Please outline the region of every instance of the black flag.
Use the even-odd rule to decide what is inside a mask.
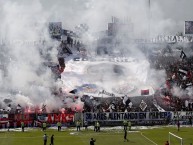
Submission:
[[[68,93],[75,94],[79,91],[76,89],[72,90]]]

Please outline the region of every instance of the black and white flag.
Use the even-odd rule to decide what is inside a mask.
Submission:
[[[46,105],[44,103],[41,108],[42,112],[46,112]]]
[[[187,82],[186,87],[189,87],[193,85],[192,83],[188,83]]]
[[[182,49],[180,56],[181,59],[182,57],[182,60],[186,58],[186,55]]]
[[[179,71],[178,69],[179,73],[181,73],[187,75],[188,71],[183,69],[179,69]]]
[[[16,108],[17,110],[21,110],[22,108],[20,104],[18,104]]]
[[[139,106],[143,112],[147,107],[147,105],[145,101],[143,100],[142,100]]]

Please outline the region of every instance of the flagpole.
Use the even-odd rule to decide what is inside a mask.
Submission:
[[[150,40],[150,25],[151,21],[150,23],[151,19],[151,0],[148,0],[148,36]]]

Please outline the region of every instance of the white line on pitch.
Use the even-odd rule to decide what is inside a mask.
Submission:
[[[158,145],[156,143],[144,135],[143,134],[142,132],[141,135],[149,141],[156,145]]]

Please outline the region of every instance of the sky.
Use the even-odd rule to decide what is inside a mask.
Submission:
[[[149,0],[131,0],[119,1],[119,2],[115,0],[108,0],[105,2],[102,0],[70,0],[72,1],[64,0],[58,0],[54,1],[50,0],[42,0],[41,2],[44,8],[47,9],[58,8],[60,9],[56,10],[54,15],[61,13],[60,19],[65,21],[66,14],[71,16],[73,13],[72,20],[77,19],[81,24],[81,18],[85,13],[88,17],[87,12],[91,12],[92,16],[95,17],[96,13],[101,13],[101,10],[103,14],[100,14],[99,18],[103,21],[102,25],[99,26],[99,29],[104,29],[106,26],[107,28],[106,23],[110,21],[111,21],[111,19],[110,15],[114,15],[120,18],[122,18],[121,14],[125,16],[127,16],[132,20],[134,16],[135,18],[135,13],[133,13],[128,9],[126,8],[130,8],[129,5],[131,5],[131,9],[134,8],[134,12],[139,12],[139,14],[141,18],[146,17],[143,8],[147,8]],[[173,24],[176,29],[176,31],[183,29],[184,25],[183,21],[189,20],[193,20],[193,14],[192,16],[193,8],[192,10],[193,1],[191,0],[150,0],[151,14],[151,18],[154,19],[156,18],[161,19],[165,19],[165,23],[175,23]],[[120,15],[117,14],[117,8],[119,12],[120,12],[122,8],[125,12],[120,13]],[[91,11],[90,9],[92,8],[96,8],[96,11]],[[64,26],[68,27],[68,22],[64,22],[67,24]],[[115,10],[115,14],[113,10],[111,12],[111,8]],[[132,13],[127,15],[125,13]],[[173,29],[171,33],[174,32]],[[64,13],[69,12],[68,14]]]
[[[163,11],[164,17],[167,18],[171,18],[177,21],[186,20],[193,20],[193,14],[192,16],[193,8],[192,10],[193,1],[191,0],[152,0],[153,3],[154,1],[158,3]]]
[[[148,4],[149,0],[119,0],[121,1],[113,0],[53,0],[35,0],[31,1],[19,0],[11,0],[3,1],[5,0],[0,0],[1,7],[6,3],[10,2],[10,5],[16,4],[16,3],[23,7],[23,9],[29,9],[30,13],[37,12],[33,10],[39,8],[42,12],[46,14],[46,21],[62,21],[64,28],[73,30],[76,25],[83,23],[87,23],[92,31],[99,31],[107,29],[107,23],[111,21],[111,17],[114,16],[119,18],[122,20],[126,18],[130,20],[134,23],[136,32],[139,27],[140,34],[138,34],[139,32],[135,33],[139,35],[145,35],[143,31],[148,28],[149,22],[149,9]],[[150,0],[151,9],[150,24],[152,34],[156,33],[170,34],[174,34],[178,31],[183,31],[184,27],[184,20],[193,20],[192,10],[193,0]],[[42,19],[45,19],[44,15],[42,15]],[[3,17],[0,13],[0,18]],[[33,14],[36,15],[36,13]]]

